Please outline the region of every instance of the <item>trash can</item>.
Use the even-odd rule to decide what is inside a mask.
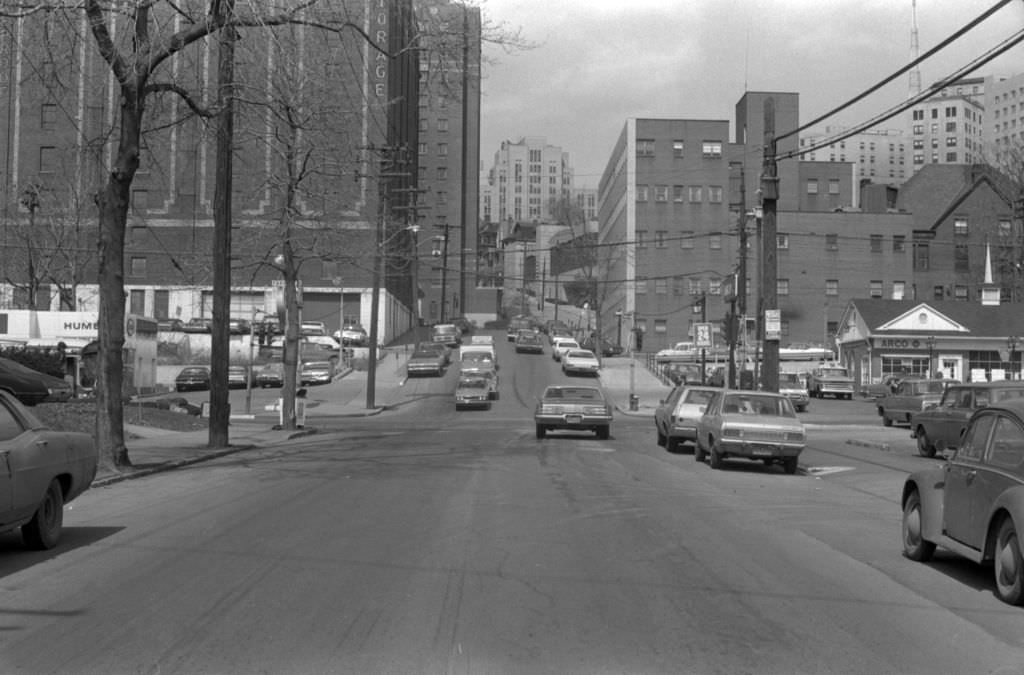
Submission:
[[[639,407],[639,397],[634,394],[629,394],[629,409],[632,411],[638,411]]]

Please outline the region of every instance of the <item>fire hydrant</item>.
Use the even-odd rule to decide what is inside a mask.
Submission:
[[[639,397],[634,394],[629,394],[629,409],[632,411],[638,411],[639,407]]]

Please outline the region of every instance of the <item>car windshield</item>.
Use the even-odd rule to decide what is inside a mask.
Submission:
[[[489,353],[483,352],[470,352],[463,355],[461,360],[464,362],[489,362],[493,361],[493,357]]]
[[[488,385],[487,381],[481,378],[466,380],[460,380],[458,386],[461,389],[479,389],[486,388]]]
[[[798,376],[794,374],[780,374],[780,384],[785,384],[789,385],[800,386],[800,381]]]
[[[779,397],[754,394],[730,394],[725,397],[722,407],[722,412],[728,414],[758,415],[792,417],[796,416],[787,399]]]

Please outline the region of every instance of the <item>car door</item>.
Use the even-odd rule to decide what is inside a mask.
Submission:
[[[66,448],[61,444],[51,449],[39,432],[27,430],[20,417],[11,410],[6,403],[0,400],[0,500],[0,523],[19,521],[30,515],[37,507],[55,471],[53,465],[65,465],[67,461]]]
[[[932,413],[934,421],[934,429],[926,429],[933,443],[941,441],[939,448],[957,446],[961,432],[973,412],[973,394],[971,389],[967,387],[950,387],[944,392],[943,397],[937,407]]]
[[[1016,419],[1001,413],[997,418],[974,482],[973,487],[969,494],[971,500],[969,508],[970,516],[969,525],[972,537],[972,547],[979,548],[983,545],[992,506],[998,496],[1010,488],[1021,484],[1021,467],[1024,462],[1024,430]]]
[[[979,493],[985,490],[985,480],[978,481],[979,473],[984,469],[983,460],[997,417],[996,413],[985,413],[974,418],[953,458],[945,466],[944,507],[944,525],[946,534],[952,538],[974,548],[978,548],[981,540],[980,535],[974,531],[973,524],[976,518],[972,512],[972,506],[980,502]]]

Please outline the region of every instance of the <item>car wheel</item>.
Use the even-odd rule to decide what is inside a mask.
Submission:
[[[933,457],[936,453],[936,447],[928,438],[925,430],[923,427],[919,426],[915,433],[917,442],[917,446],[919,454],[924,457]]]
[[[597,428],[596,432],[597,438],[601,440],[605,440],[609,439],[610,435],[610,426],[603,426]]]
[[[798,459],[795,457],[792,457],[783,459],[783,468],[785,473],[791,475],[795,474],[798,466]]]
[[[887,427],[891,427],[893,424],[893,420],[885,415],[884,410],[880,410],[880,415],[882,416],[882,420],[883,426]]]
[[[657,433],[657,445],[661,447],[665,447],[667,440],[666,436],[661,432],[660,428],[656,427]]]
[[[700,462],[704,461],[706,457],[706,451],[702,447],[699,440],[695,440],[694,447],[694,455],[695,461]]]
[[[916,490],[908,496],[903,512],[902,521],[902,534],[904,555],[911,560],[922,562],[930,560],[937,545],[922,538],[923,525],[922,520],[922,508],[919,494]]]
[[[710,460],[709,464],[712,469],[722,469],[722,455],[718,450],[716,444],[712,443],[710,450]]]
[[[22,534],[25,544],[30,548],[40,550],[53,548],[59,539],[62,527],[64,502],[62,489],[58,481],[54,478],[49,485],[41,503],[30,521],[22,527]]]
[[[544,439],[546,434],[546,430],[543,425],[537,424],[536,427],[536,439]]]
[[[1024,604],[1024,561],[1022,557],[1019,539],[1012,518],[1006,518],[1001,524],[998,531],[994,556],[994,571],[997,595],[1006,603],[1016,605]]]
[[[671,453],[675,453],[679,451],[679,439],[672,437],[668,437],[666,440],[666,450]]]

